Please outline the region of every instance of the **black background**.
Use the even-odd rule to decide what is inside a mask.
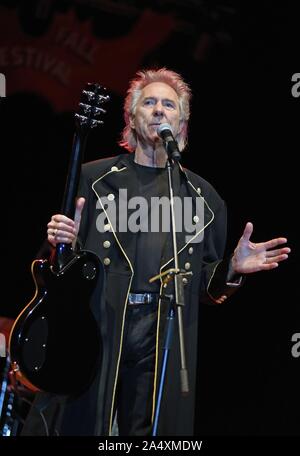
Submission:
[[[195,30],[206,30],[213,42],[203,60],[194,59],[196,50],[193,33],[178,33],[145,59],[144,66],[157,65],[167,66],[182,74],[193,90],[193,97],[188,148],[181,163],[209,180],[227,202],[229,214],[228,252],[232,251],[248,220],[254,223],[253,242],[285,235],[292,250],[289,260],[276,270],[251,276],[240,291],[226,305],[215,307],[202,307],[200,326],[200,392],[197,404],[197,426],[199,433],[209,435],[300,435],[300,358],[292,358],[291,351],[293,333],[300,332],[299,287],[296,272],[298,241],[298,167],[300,100],[291,95],[291,76],[300,70],[299,56],[300,42],[296,3],[245,2],[241,8],[237,1],[220,2],[234,14],[219,13],[220,3],[206,1],[196,15],[187,8],[178,11]],[[1,207],[2,294],[0,315],[15,318],[34,293],[30,264],[46,235],[46,225],[51,215],[59,210],[74,128],[72,112],[55,113],[48,101],[31,93],[19,93],[8,96],[0,102],[2,178]],[[123,124],[122,113],[122,97],[113,93],[104,127],[90,134],[86,156],[87,160],[113,155],[122,152],[117,144]],[[115,16],[111,13],[103,17],[100,11],[80,4],[76,10],[80,17],[95,17],[95,34],[126,33],[135,19]],[[26,2],[22,18],[27,33],[42,33],[43,26],[31,19],[29,6],[36,2]],[[151,7],[164,11],[172,7],[166,2],[155,1]],[[72,2],[54,2],[53,7],[67,10],[72,7]],[[212,19],[211,11],[219,14],[218,20]],[[25,2],[10,2],[10,6],[21,5]],[[138,2],[147,6],[150,2]]]

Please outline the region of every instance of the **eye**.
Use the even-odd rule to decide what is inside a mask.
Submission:
[[[143,103],[144,106],[153,106],[155,104],[155,100],[152,98],[148,98],[144,100]]]
[[[168,108],[174,109],[176,108],[175,103],[170,100],[165,100],[164,102],[164,106]]]

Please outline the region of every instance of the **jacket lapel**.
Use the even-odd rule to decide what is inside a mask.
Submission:
[[[183,167],[180,164],[174,167],[173,176],[174,196],[180,196],[181,200],[183,200],[183,208],[185,207],[186,212],[182,211],[181,216],[182,224],[182,228],[177,231],[177,249],[179,257],[186,247],[190,245],[194,242],[202,242],[205,230],[213,221],[214,215],[204,199],[200,194],[201,190],[196,188],[189,178]],[[172,236],[168,236],[161,262],[161,271],[167,267],[170,267],[170,263],[174,260],[172,241]],[[187,198],[185,202],[183,198]]]
[[[128,209],[128,202],[132,197],[139,196],[138,187],[138,182],[135,177],[134,160],[134,154],[122,155],[112,168],[108,168],[92,185],[94,191],[98,199],[99,205],[99,209],[103,210],[109,222],[111,222],[113,233],[116,241],[120,247],[131,266],[132,273],[135,259],[136,243],[137,237],[128,231],[128,219],[135,209]],[[198,190],[193,184],[184,170],[179,163],[179,166],[174,166],[172,171],[174,196],[184,201],[183,198],[187,198],[190,207],[187,213],[183,212],[186,201],[182,206],[181,218],[182,224],[177,231],[177,247],[179,255],[189,244],[197,239],[199,241],[205,229],[213,221],[213,214],[208,209],[203,198],[200,195]],[[171,234],[166,237],[166,241],[163,250],[161,262],[162,268],[168,265],[173,259],[172,236]],[[188,224],[188,230],[186,224]]]
[[[132,236],[128,231],[128,219],[132,210],[128,210],[128,202],[132,197],[137,195],[137,181],[133,177],[132,173],[134,154],[130,154],[123,157],[113,166],[101,175],[92,185],[94,191],[98,199],[98,207],[105,213],[107,220],[111,225],[111,230],[117,243],[123,252],[133,271],[136,243],[136,236]]]

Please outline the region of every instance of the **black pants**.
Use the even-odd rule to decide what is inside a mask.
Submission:
[[[117,410],[117,419],[119,430],[119,435],[124,436],[144,436],[151,435],[152,430],[151,421],[153,398],[153,389],[155,362],[156,330],[157,322],[157,303],[149,304],[129,305],[127,309],[124,332],[123,346],[118,383],[117,400],[116,406]]]

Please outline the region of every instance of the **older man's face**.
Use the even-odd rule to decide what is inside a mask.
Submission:
[[[131,119],[131,127],[136,130],[137,140],[144,144],[154,145],[158,141],[160,141],[157,131],[158,126],[163,123],[168,123],[171,127],[175,138],[179,132],[180,118],[179,100],[175,90],[165,83],[159,82],[155,82],[145,86],[137,103],[135,115]]]

